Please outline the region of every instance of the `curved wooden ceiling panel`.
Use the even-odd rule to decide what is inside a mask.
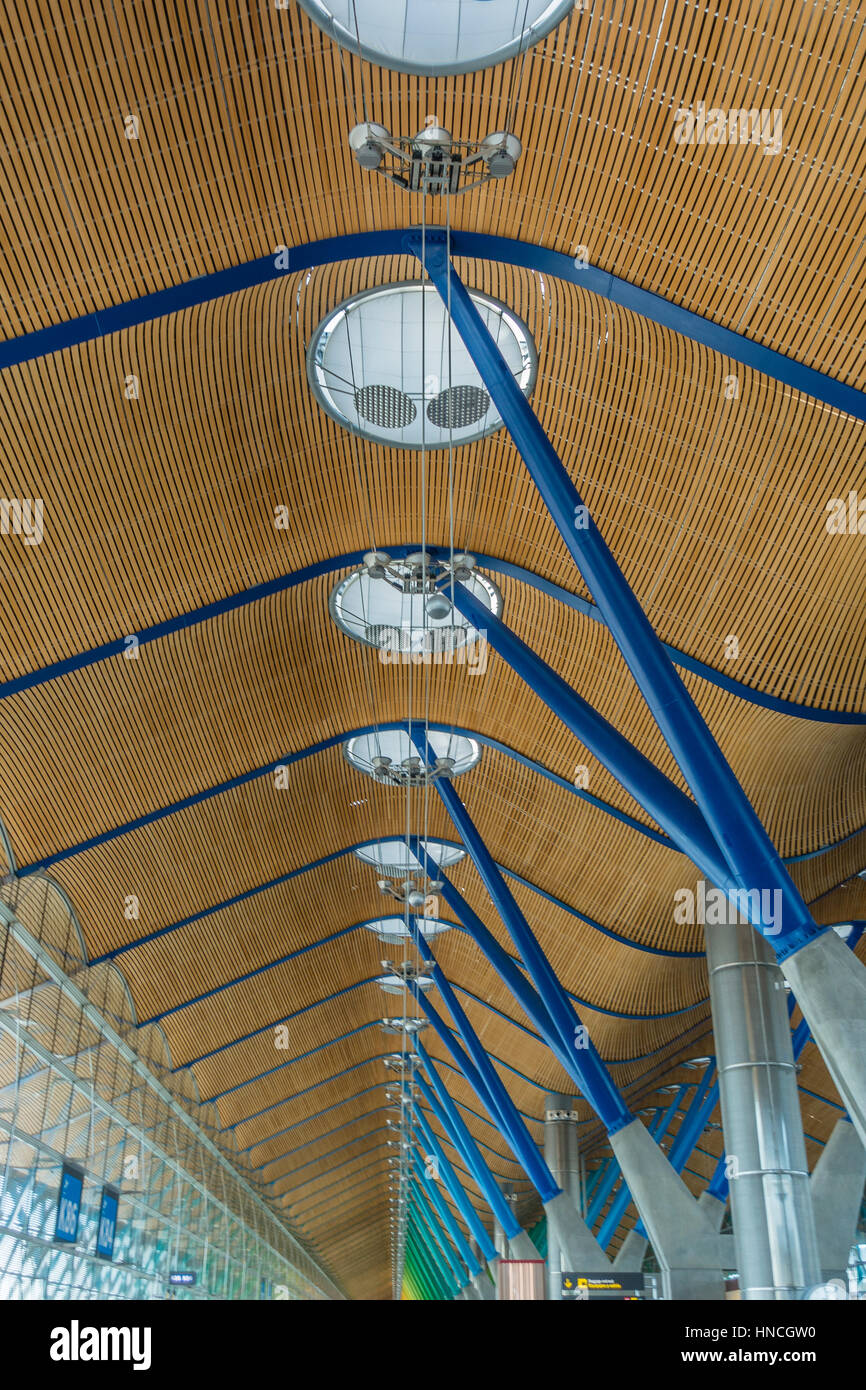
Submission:
[[[389,908],[352,846],[405,831],[405,797],[353,771],[339,747],[347,732],[411,717],[496,741],[457,786],[520,906],[630,1101],[645,1104],[712,1043],[701,929],[673,921],[674,893],[698,877],[642,810],[494,653],[481,680],[458,668],[387,667],[330,622],[327,596],[358,551],[455,543],[490,560],[508,624],[672,779],[685,785],[602,622],[544,590],[590,598],[505,431],[421,458],[353,437],[321,411],[307,385],[305,355],[318,322],[351,294],[422,276],[412,256],[370,256],[298,272],[54,352],[0,373],[0,439],[8,494],[44,500],[43,542],[0,544],[4,637],[0,684],[0,816],[20,873],[47,869],[73,902],[91,961],[115,953],[135,1008],[142,1048],[215,1112],[230,1152],[244,1151],[265,1190],[355,1297],[387,1297],[390,1282],[384,1054],[397,1050],[377,1022],[399,1006],[374,983],[385,959],[402,957],[363,926]],[[316,239],[419,224],[420,200],[358,169],[346,133],[362,114],[409,135],[431,114],[467,140],[511,124],[525,147],[515,175],[454,202],[454,225],[572,254],[851,385],[866,387],[866,299],[862,269],[863,26],[856,13],[802,7],[759,24],[745,0],[719,11],[656,0],[638,14],[607,1],[572,16],[523,59],[452,79],[423,79],[378,69],[334,47],[298,8],[236,6],[219,14],[121,4],[65,8],[4,0],[0,69],[7,95],[0,167],[0,337],[10,339]],[[540,356],[533,406],[662,639],[706,670],[683,678],[820,922],[866,921],[866,744],[862,723],[835,721],[833,712],[864,714],[866,553],[861,537],[826,533],[827,501],[858,485],[864,452],[863,423],[570,283],[507,264],[458,258],[463,280],[505,302],[527,322]],[[435,951],[536,1139],[548,1089],[572,1089],[464,930],[451,930]],[[780,151],[675,141],[676,114],[697,104],[780,110]],[[515,1186],[522,1220],[538,1215],[531,1187],[430,1028],[424,1038],[497,1175]],[[813,1047],[800,1077],[812,1156],[837,1116],[834,1088]],[[516,953],[468,859],[449,875],[503,947]],[[417,800],[414,829],[457,839],[433,792]],[[686,1181],[709,1176],[722,1136],[710,1131]],[[604,1137],[586,1102],[577,1101],[585,1147],[597,1150]],[[73,929],[55,900],[41,904],[58,942]],[[98,648],[141,636],[135,659]],[[119,1010],[129,1010],[120,981],[100,966]],[[569,790],[585,764],[593,803]],[[287,789],[276,789],[272,768],[290,759]],[[787,711],[748,699],[750,691],[788,703]]]

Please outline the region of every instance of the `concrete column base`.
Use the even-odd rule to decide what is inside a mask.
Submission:
[[[841,1098],[863,1142],[866,1146],[866,968],[832,929],[786,959],[784,971]]]
[[[636,1119],[611,1136],[611,1144],[662,1271],[661,1287],[664,1298],[691,1301],[724,1299],[724,1284],[719,1248],[719,1236],[707,1212],[701,1208],[643,1124]]]
[[[571,1198],[563,1191],[544,1204],[548,1225],[548,1243],[552,1234],[558,1247],[560,1269],[576,1271],[601,1272],[608,1268],[610,1263],[606,1255],[577,1211]]]
[[[472,1282],[472,1286],[475,1298],[481,1301],[496,1301],[496,1291],[495,1286],[482,1274],[475,1277]]]
[[[613,1261],[613,1268],[622,1272],[637,1273],[641,1271],[649,1243],[647,1238],[633,1229],[627,1235]]]
[[[683,1269],[668,1268],[662,1270],[660,1278],[662,1297],[667,1300],[680,1301],[720,1301],[725,1299],[725,1285],[721,1270],[693,1268]]]
[[[517,1260],[537,1260],[541,1258],[537,1249],[526,1231],[521,1230],[513,1237],[509,1238],[508,1243],[510,1258]]]
[[[838,1120],[810,1178],[818,1239],[819,1257],[824,1279],[844,1278],[851,1246],[854,1242],[866,1178],[866,1151],[854,1126],[845,1116]]]

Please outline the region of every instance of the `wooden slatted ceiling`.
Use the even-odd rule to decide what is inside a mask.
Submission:
[[[2,175],[9,234],[4,237],[5,329],[9,336],[314,237],[412,221],[410,199],[352,166],[345,134],[362,108],[397,132],[411,133],[432,111],[462,139],[502,128],[513,97],[526,154],[510,184],[467,195],[459,210],[471,226],[530,238],[568,251],[587,243],[593,261],[851,380],[862,379],[864,342],[857,152],[866,96],[857,78],[866,42],[859,12],[802,6],[778,15],[768,30],[745,0],[720,13],[691,2],[671,9],[658,0],[638,14],[608,0],[566,23],[520,62],[439,82],[386,72],[339,53],[294,5],[285,11],[239,5],[201,21],[187,6],[145,13],[132,6],[73,5],[60,15],[47,4],[5,0],[1,65],[9,100]],[[676,144],[675,112],[700,100],[723,109],[769,107],[783,112],[783,153],[768,156],[751,146]],[[124,139],[124,117],[139,117],[139,139]]]
[[[303,290],[301,323],[292,309],[302,281],[293,277],[5,372],[0,387],[0,420],[10,463],[9,491],[45,499],[45,539],[40,547],[5,546],[2,554],[11,628],[2,666],[8,676],[26,672],[342,551],[416,539],[421,500],[418,459],[357,441],[323,414],[308,391],[303,362],[305,343],[322,314],[359,286],[417,274],[401,257],[322,270]],[[546,280],[543,304],[538,276],[474,263],[461,267],[473,283],[507,300],[527,318],[542,351],[535,405],[663,638],[750,684],[810,704],[852,709],[863,697],[863,659],[855,613],[866,597],[866,567],[857,536],[827,536],[825,504],[861,472],[864,426],[740,368],[741,399],[726,400],[724,380],[733,365],[572,287]],[[511,443],[502,432],[455,454],[459,543],[500,554],[580,593],[583,587]],[[428,541],[447,542],[447,454],[431,454],[427,497]],[[289,507],[289,531],[274,529],[274,507]],[[128,374],[140,376],[139,400],[123,398]],[[725,643],[732,632],[739,639],[741,657],[726,662]]]
[[[299,12],[235,7],[202,24],[192,9],[6,4],[0,67],[9,95],[0,160],[0,330],[7,338],[316,237],[418,222],[418,202],[357,170],[346,149],[352,99],[394,130],[411,132],[433,111],[461,138],[502,127],[512,96],[526,153],[514,178],[455,204],[455,225],[539,242],[595,263],[856,385],[866,373],[858,156],[866,96],[856,79],[866,40],[859,15],[801,6],[763,29],[745,0],[718,14],[692,2],[631,13],[608,2],[572,18],[519,63],[441,82],[389,74],[342,55]],[[0,396],[5,493],[45,499],[44,543],[0,546],[6,624],[0,679],[20,674],[353,549],[421,542],[418,458],[352,439],[318,409],[305,384],[304,353],[317,322],[345,296],[420,274],[414,259],[352,261],[285,279],[3,372]],[[856,536],[826,536],[826,503],[862,477],[863,426],[573,287],[505,266],[459,261],[464,280],[508,302],[528,322],[541,354],[534,406],[663,639],[757,689],[822,708],[863,709],[866,555]],[[0,770],[0,809],[22,865],[359,725],[425,712],[426,687],[342,637],[326,618],[334,572],[276,597],[0,702],[0,733],[15,755]],[[210,1108],[274,1175],[315,1157],[289,1205],[357,1297],[387,1296],[387,1177],[374,1168],[344,1220],[315,1194],[347,1192],[356,1163],[331,1187],[329,1148],[383,1098],[385,1036],[372,1027],[259,1078],[280,1061],[268,1024],[313,1004],[290,1025],[290,1060],[389,1011],[372,983],[320,1005],[323,995],[376,975],[385,947],[362,928],[139,1030],[139,1043],[159,1071],[233,1043],[175,1077],[204,1100],[239,1085]],[[207,909],[291,868],[404,826],[400,797],[353,773],[336,748],[293,764],[288,794],[264,778],[68,860],[53,871],[77,908],[91,956]],[[696,877],[683,859],[489,748],[460,791],[499,862],[637,945],[699,951],[701,931],[671,922],[672,892]],[[866,744],[859,729],[768,713],[690,675],[685,680],[784,855],[834,848],[791,869],[820,921],[866,917]],[[704,961],[636,951],[510,879],[516,897],[622,1085],[639,1098],[674,1075],[676,1060],[711,1047]],[[370,869],[347,855],[119,957],[140,1020],[184,1002],[386,909]],[[585,596],[584,587],[508,439],[502,432],[454,454],[457,544],[501,557]],[[482,681],[443,668],[430,679],[429,717],[495,737],[567,780],[586,762],[594,795],[647,823],[646,816],[494,655]],[[681,781],[605,630],[514,579],[502,583],[507,621],[681,786]],[[542,1087],[570,1088],[548,1052],[518,1027],[514,1004],[462,932],[445,935],[436,950],[485,1044],[505,1064],[504,1081],[527,1115],[542,1114]],[[674,111],[701,100],[720,107],[781,107],[784,151],[674,144]],[[448,456],[430,454],[425,500],[428,543],[448,544]],[[471,1132],[496,1149],[495,1170],[516,1180],[527,1219],[534,1199],[492,1127],[466,1111]],[[476,875],[464,862],[452,878],[503,945],[511,946]],[[830,1100],[834,1089],[813,1048],[802,1084]],[[811,1154],[838,1112],[810,1098]],[[62,950],[76,951],[63,910],[43,902]],[[114,1010],[129,1012],[117,975],[99,966]],[[433,797],[429,832],[454,838]],[[448,1070],[455,1097],[475,1111],[472,1091]],[[124,114],[139,114],[139,140],[123,138]],[[289,531],[272,526],[277,504],[289,506]],[[138,922],[122,915],[128,894],[139,896]],[[141,381],[136,402],[122,396],[128,374]],[[731,633],[742,654],[725,663]]]

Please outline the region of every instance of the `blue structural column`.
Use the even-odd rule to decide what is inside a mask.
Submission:
[[[452,784],[438,779],[434,785],[527,969],[555,1028],[561,1050],[574,1061],[569,1069],[596,1113],[610,1132],[630,1122],[631,1116],[622,1096],[581,1024],[580,1020],[482,839]],[[419,741],[422,759],[429,756],[426,741]]]
[[[421,258],[560,532],[691,790],[734,879],[745,914],[770,943],[778,960],[787,962],[787,972],[814,1037],[860,1135],[866,1145],[866,966],[849,958],[840,938],[815,922],[768,835],[625,578],[450,261],[447,233],[407,234],[405,247]],[[771,911],[766,911],[764,894],[770,895]]]
[[[412,1161],[418,1182],[422,1189],[427,1195],[435,1208],[440,1221],[455,1248],[466,1267],[470,1278],[478,1276],[481,1272],[481,1267],[468,1242],[438,1189],[435,1180],[427,1177],[422,1155],[419,1154],[417,1147],[413,1144]]]
[[[437,1159],[440,1175],[487,1264],[496,1258],[496,1251],[490,1238],[444,1151],[428,1122],[420,1106],[415,1107],[414,1118],[429,1151]],[[449,1133],[447,1125],[443,1123],[443,1127]],[[415,1078],[419,1083],[419,1090],[421,1078]],[[455,1142],[454,1146],[459,1150],[459,1146]]]
[[[435,1093],[435,1097],[422,1077],[416,1074],[416,1082],[434,1113],[451,1135],[479,1186],[493,1214],[505,1231],[519,1258],[527,1258],[525,1241],[531,1245],[509,1207],[442,1081],[434,1064],[416,1036],[414,1046]]]
[[[679,765],[740,888],[779,890],[786,908],[785,938],[802,946],[820,933],[778,854],[639,603],[470,296],[450,262],[446,237],[428,234],[423,249],[427,272],[449,309],[450,315],[524,462],[653,715]],[[421,257],[422,237],[416,233],[407,239],[409,248]]]
[[[443,972],[433,957],[430,944],[423,941],[414,918],[410,915],[409,924],[417,949],[431,959],[430,969],[455,1024],[477,1068],[477,1081],[463,1064],[464,1075],[473,1086],[494,1121],[498,1121],[504,1136],[539,1194],[550,1224],[555,1227],[560,1247],[568,1253],[569,1267],[586,1267],[585,1262],[603,1260],[603,1255],[568,1196],[561,1191],[544,1159],[533,1142],[512,1100],[474,1031]],[[415,996],[459,1064],[453,1041],[429,1001],[414,984]],[[523,1234],[524,1258],[533,1258],[530,1239]],[[599,1058],[598,1066],[604,1070]]]

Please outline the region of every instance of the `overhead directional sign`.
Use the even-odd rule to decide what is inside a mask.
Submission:
[[[643,1274],[611,1273],[596,1274],[563,1271],[561,1277],[562,1299],[581,1301],[599,1300],[618,1301],[634,1301],[642,1298],[645,1286]]]
[[[104,1259],[112,1260],[116,1232],[119,1197],[116,1189],[107,1186],[103,1188],[97,1234],[97,1254]]]
[[[59,1191],[55,1232],[55,1239],[67,1243],[74,1244],[77,1238],[83,1189],[84,1177],[82,1170],[68,1164],[63,1164]]]
[[[169,1273],[169,1284],[176,1285],[191,1286],[196,1284],[196,1273],[191,1271],[176,1271]]]

